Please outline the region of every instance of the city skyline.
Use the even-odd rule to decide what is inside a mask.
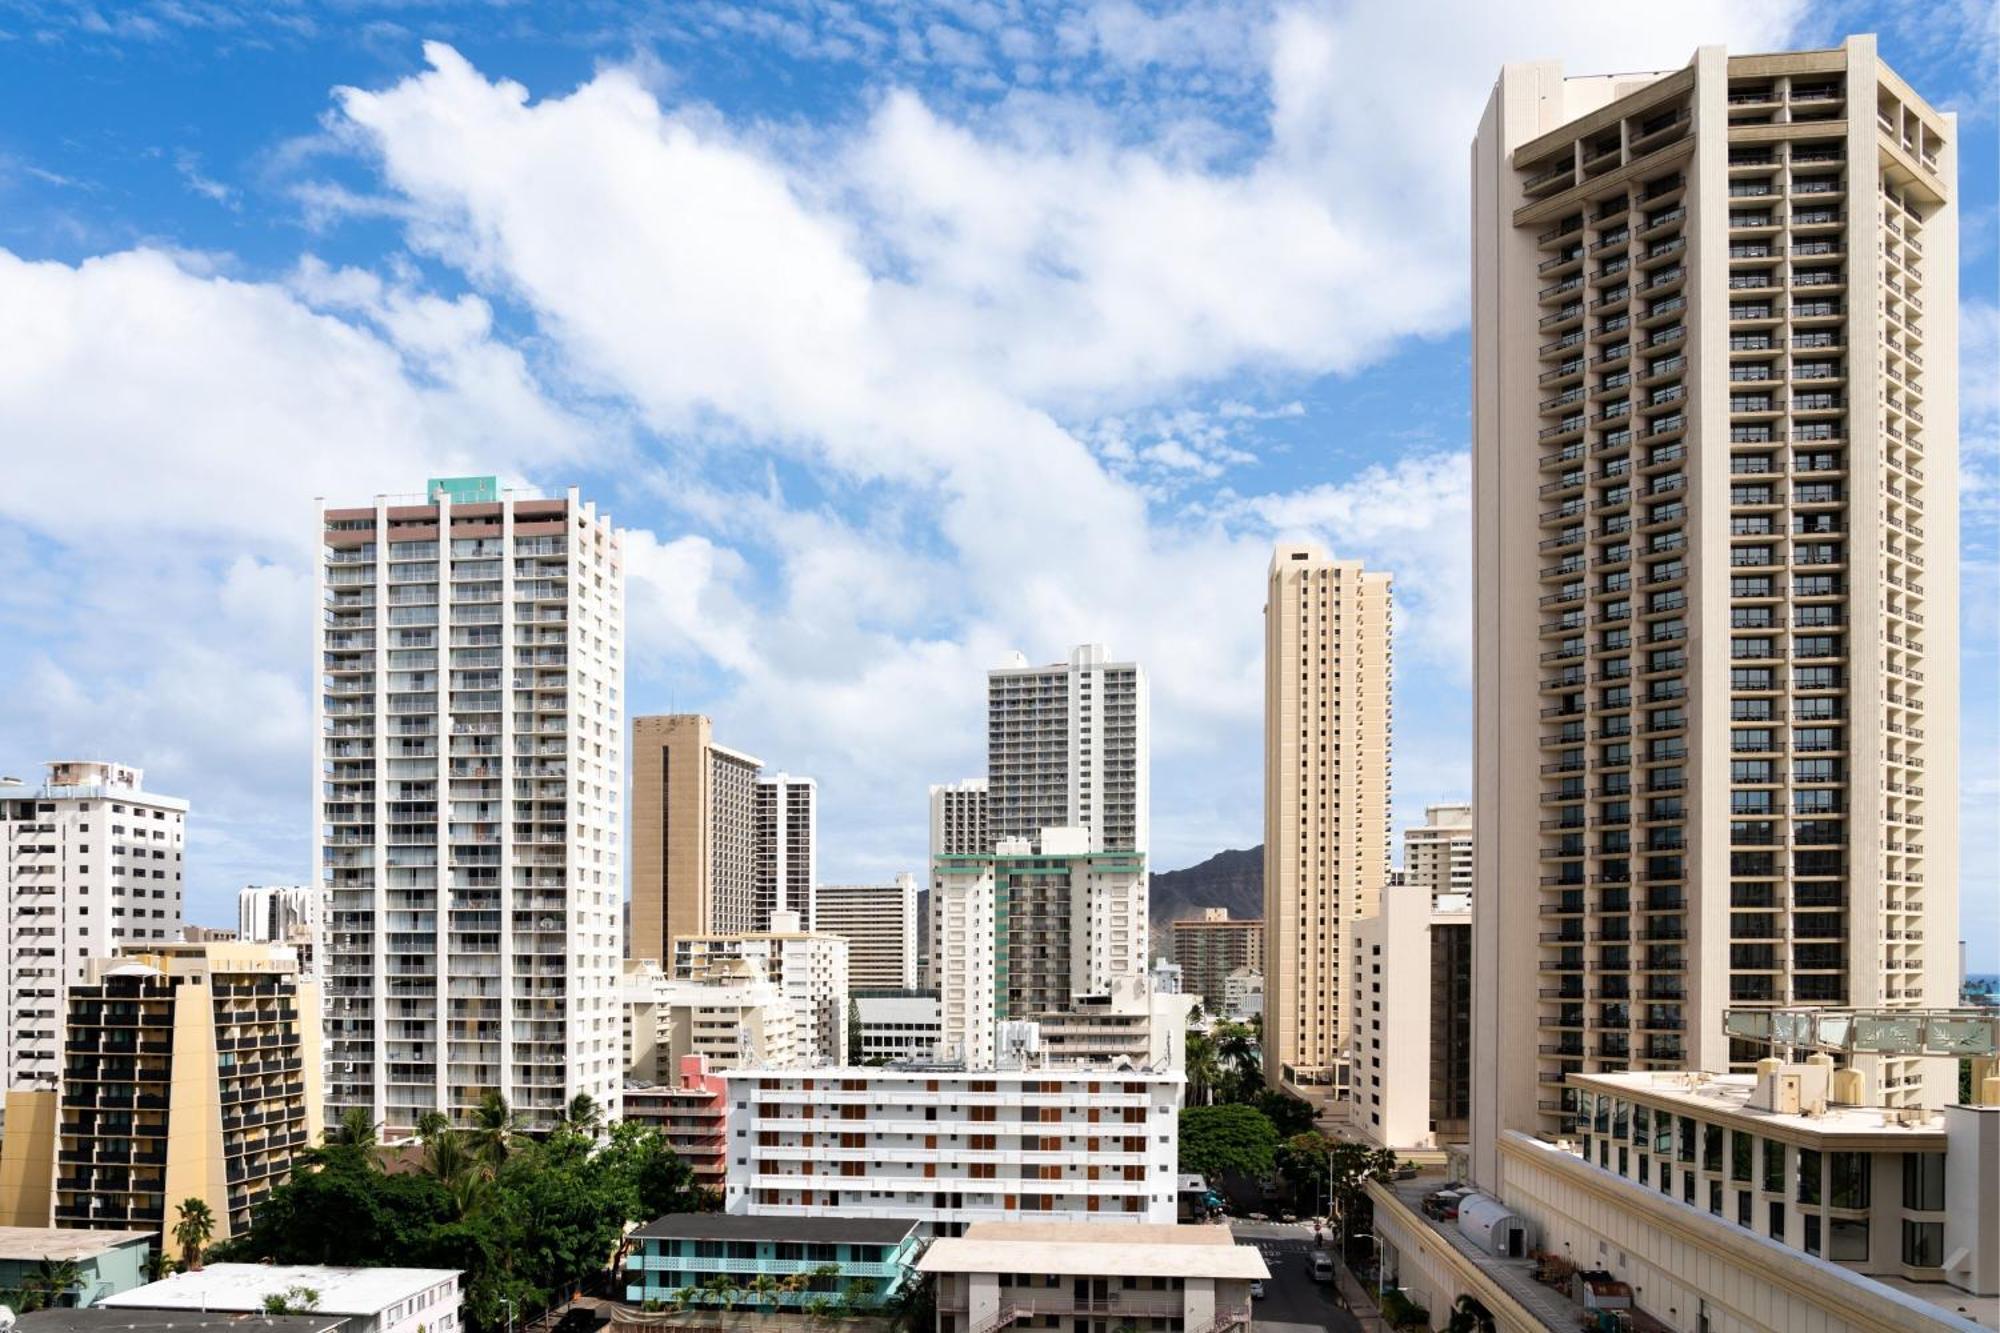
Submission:
[[[730,49],[756,75],[736,83],[690,60],[688,33],[664,31],[542,51],[518,32],[475,33],[441,14],[432,73],[412,32],[374,49],[329,35],[293,46],[298,77],[217,100],[178,87],[180,120],[143,143],[129,95],[78,111],[82,149],[20,133],[5,143],[0,285],[24,347],[99,337],[115,309],[163,347],[117,368],[150,394],[158,431],[139,429],[88,356],[21,360],[0,374],[0,432],[45,441],[0,504],[0,540],[24,573],[0,620],[22,648],[0,730],[13,772],[71,753],[132,763],[190,803],[187,916],[221,923],[241,883],[299,881],[311,866],[301,765],[312,713],[305,654],[311,503],[403,489],[424,475],[495,472],[555,494],[574,483],[634,528],[630,714],[702,710],[739,743],[820,780],[823,878],[875,882],[920,864],[924,784],[982,770],[981,676],[1016,646],[1037,662],[1093,640],[1147,665],[1155,691],[1154,865],[1164,870],[1257,842],[1258,574],[1277,538],[1308,538],[1398,576],[1396,830],[1471,792],[1462,175],[1472,125],[1499,63],[1549,54],[1577,70],[1678,67],[1705,41],[1749,50],[1828,44],[1844,31],[1881,31],[1883,57],[1941,105],[1979,106],[1986,67],[1862,6],[1815,18],[1776,7],[1659,16],[1651,33],[1472,26],[1439,64],[1439,105],[1389,122],[1444,185],[1387,162],[1357,136],[1367,108],[1307,99],[1299,87],[1337,68],[1337,38],[1383,37],[1374,20],[1297,10],[1261,14],[1244,36],[1161,20],[1039,36],[1044,93],[993,42],[979,66],[883,56],[865,73],[812,31],[787,55],[747,37]],[[649,168],[719,209],[739,186],[777,205],[787,231],[751,238],[809,263],[791,278],[893,312],[855,316],[858,355],[899,354],[935,335],[899,410],[810,378],[757,389],[743,377],[758,355],[816,355],[824,343],[748,343],[670,260],[713,239],[694,208],[667,237],[617,256],[687,300],[686,324],[589,324],[572,303],[600,274],[547,271],[518,187],[454,179],[431,137],[453,105],[476,112],[465,153],[659,116],[666,133],[633,141]],[[1371,266],[1402,264],[1401,293],[1302,265],[1296,240],[1267,254],[1304,297],[1296,325],[1247,287],[1230,301],[1176,288],[1149,304],[1102,247],[1149,187],[1241,242],[1245,212],[1292,205],[1313,241],[1370,246]],[[1994,348],[1993,174],[1965,177],[1965,688],[1994,677],[1993,386],[1975,379]],[[869,238],[911,261],[912,282],[887,283],[827,191],[888,199],[918,171],[933,188],[912,207],[965,224],[999,169],[1023,180],[1023,215],[942,252],[918,250],[911,218],[876,220]],[[151,40],[79,33],[48,43],[7,97],[73,97],[55,85],[116,48],[137,77],[171,52],[213,70],[238,57],[210,35],[174,30]],[[1019,309],[977,319],[966,292],[1022,276],[1027,237],[1056,236],[1082,274],[1051,307],[1104,323],[1073,337]],[[1990,832],[1966,819],[1963,929],[1974,971],[2000,966]],[[1369,207],[1308,187],[1341,155],[1389,176],[1381,200],[1445,216],[1394,238]],[[998,438],[960,429],[924,445],[933,410],[984,405],[1021,460],[1071,484],[1025,491],[980,461]],[[1963,795],[1969,810],[1995,796],[1993,709],[1967,695]],[[197,400],[252,377],[269,386],[256,430],[222,429]],[[689,329],[728,344],[669,376],[624,362],[618,344],[689,349]],[[1026,137],[1010,99],[1071,112],[1069,143]],[[80,483],[109,463],[169,502],[142,506]],[[1052,195],[1103,168],[1075,231],[1054,230]],[[1139,56],[1148,41],[1161,68],[1208,75],[1209,96],[1170,94]],[[1994,159],[1991,112],[1962,119],[1967,164]],[[180,343],[214,348],[220,380],[191,377],[167,352]],[[339,399],[307,393],[301,367],[328,362],[349,379]],[[159,566],[139,569],[104,534],[158,539]],[[1148,338],[1136,324],[1204,321],[1214,339]],[[1193,138],[1140,133],[1125,93]],[[1182,239],[1157,228],[1127,237],[1140,255]],[[42,414],[47,402],[91,404],[62,422]],[[280,419],[293,450],[261,448]],[[198,612],[215,631],[180,642]],[[819,170],[801,139],[833,147]]]

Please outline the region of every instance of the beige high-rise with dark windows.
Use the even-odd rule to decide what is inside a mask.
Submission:
[[[1878,60],[1872,37],[1833,50],[1737,57],[1710,47],[1673,72],[1567,79],[1549,62],[1504,69],[1473,149],[1477,959],[1475,1140],[1490,1146],[1495,1129],[1569,1129],[1566,1073],[1627,1068],[1742,1068],[1762,1050],[1730,1047],[1721,1022],[1727,1007],[1950,1005],[1954,999],[1957,759],[1956,127]],[[1866,1066],[1879,1101],[1937,1103],[1922,1061],[1886,1059]]]
[[[1265,613],[1264,1055],[1267,1081],[1341,1087],[1346,1078],[1350,1022],[1343,983],[1352,920],[1376,912],[1388,872],[1392,653],[1390,575],[1365,571],[1359,562],[1333,560],[1311,545],[1279,545],[1270,566]]]
[[[758,929],[758,759],[716,744],[709,718],[699,715],[659,715],[634,718],[631,915],[625,956],[671,964],[674,940],[716,931],[730,933]]]

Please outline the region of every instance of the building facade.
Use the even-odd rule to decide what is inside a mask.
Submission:
[[[1184,1079],[1176,1073],[1041,1069],[967,1070],[958,1066],[922,1068],[851,1068],[792,1072],[754,1070],[729,1074],[730,1156],[726,1209],[755,1215],[915,1218],[933,1235],[955,1234],[967,1224],[983,1220],[1171,1222],[1175,1215],[1177,1123]]]
[[[989,814],[988,781],[984,778],[974,778],[947,785],[932,785],[929,789],[930,813],[930,851],[933,859],[941,855],[977,855],[991,850],[993,844]]]
[[[1387,890],[1376,915],[1355,920],[1352,931],[1353,960],[1349,970],[1353,1039],[1350,1124],[1376,1147],[1429,1150],[1466,1139],[1469,1129],[1470,1067],[1470,910],[1463,898],[1447,898],[1445,908],[1436,907],[1427,884],[1412,882]]]
[[[341,1333],[454,1333],[462,1326],[462,1274],[459,1270],[382,1267],[344,1267],[258,1263],[212,1263],[104,1300],[106,1308],[137,1312],[233,1312],[262,1316],[266,1300],[305,1287],[319,1296],[313,1314],[342,1317]],[[149,1318],[132,1322],[151,1326],[155,1321]]]
[[[774,911],[791,911],[807,922],[813,920],[816,873],[817,821],[816,782],[810,778],[778,772],[761,774],[756,781],[753,797],[754,821],[754,904],[750,930],[768,930]]]
[[[1406,829],[1403,836],[1403,883],[1424,887],[1435,903],[1449,898],[1469,903],[1474,890],[1473,824],[1472,806],[1465,804],[1427,805],[1424,824]]]
[[[770,931],[698,935],[675,940],[674,979],[681,981],[710,981],[738,974],[736,960],[748,961],[792,1004],[797,1018],[799,1060],[806,1065],[841,1065],[847,1061],[849,974],[849,944],[843,937],[801,928],[797,913],[775,912]]]
[[[700,980],[669,979],[649,960],[626,964],[627,1058],[626,1077],[655,1084],[667,1082],[689,1056],[699,1056],[718,1069],[760,1066],[791,1068],[810,1063],[807,1023],[811,1013],[767,978],[759,961],[730,955],[707,961]]]
[[[975,1222],[963,1236],[938,1240],[926,1250],[918,1267],[937,1282],[937,1333],[962,1333],[1018,1327],[1089,1333],[1104,1329],[1163,1330],[1210,1333],[1251,1325],[1253,1286],[1272,1276],[1257,1247],[1237,1243],[1224,1227],[1144,1223],[1113,1225],[1034,1221],[1006,1223]]]
[[[624,1119],[655,1128],[673,1150],[690,1167],[696,1184],[719,1201],[724,1191],[727,1144],[726,1079],[712,1071],[705,1057],[698,1055],[684,1056],[670,1081],[652,1082],[635,1077],[627,1080],[623,1095]]]
[[[1350,921],[1375,912],[1388,875],[1392,663],[1390,579],[1386,573],[1365,571],[1358,562],[1333,560],[1311,545],[1280,545],[1270,565],[1265,610],[1264,1064],[1268,1082],[1340,1087],[1345,1076],[1350,1030],[1346,1008]]]
[[[148,1255],[161,1244],[156,1232],[54,1228],[43,1226],[0,1226],[0,1292],[29,1292],[43,1275],[45,1264],[75,1263],[75,1282],[58,1305],[66,1309],[89,1309],[106,1297],[144,1285]]]
[[[651,958],[670,966],[676,940],[687,936],[752,930],[757,926],[758,759],[715,743],[707,716],[678,714],[636,717],[633,722],[633,801],[631,922],[625,948],[627,958]]]
[[[329,1114],[358,1109],[393,1129],[408,1129],[429,1109],[463,1119],[486,1090],[498,1090],[534,1124],[548,1124],[573,1095],[587,1093],[615,1113],[621,1064],[617,988],[622,885],[624,594],[621,533],[574,490],[555,500],[501,493],[491,478],[434,479],[424,495],[322,509],[318,675],[313,834],[327,905]]]
[[[5,906],[0,964],[7,1019],[0,1027],[0,1071],[7,1087],[54,1087],[62,1065],[62,1034],[68,987],[83,982],[88,958],[105,957],[124,946],[177,940],[182,926],[183,854],[188,802],[145,792],[142,769],[99,761],[57,761],[46,764],[46,781],[31,795],[0,795],[0,904]]]
[[[1143,854],[1089,850],[1095,836],[1082,829],[1048,828],[1033,839],[1004,839],[988,855],[938,857],[932,872],[933,949],[947,1053],[978,1065],[992,1062],[996,1024],[1069,1010],[1080,997],[1106,995],[1121,979],[1146,979],[1147,879]]]
[[[1091,833],[1091,850],[1146,853],[1149,843],[1149,706],[1146,674],[1136,662],[1113,662],[1103,644],[1076,647],[1066,662],[1033,667],[1017,652],[1008,664],[988,672],[988,825],[995,846],[1004,839],[1036,839],[1046,827],[1084,828]]]
[[[672,1303],[692,1287],[695,1306],[715,1301],[699,1292],[703,1284],[722,1276],[732,1280],[742,1302],[798,1312],[829,1299],[859,1311],[878,1310],[895,1301],[915,1278],[914,1265],[920,1246],[917,1222],[909,1219],[792,1217],[707,1213],[664,1216],[633,1231],[626,1267],[626,1301]],[[777,1290],[758,1294],[755,1286],[761,1277],[781,1285]]]
[[[1225,982],[1232,972],[1245,968],[1261,974],[1263,969],[1265,922],[1230,918],[1227,908],[1207,907],[1198,918],[1176,920],[1169,925],[1171,957],[1180,970],[1182,988],[1201,997],[1204,1007],[1213,1012],[1221,1012],[1226,1004]]]
[[[152,1232],[167,1249],[179,1202],[198,1197],[211,1207],[218,1242],[247,1228],[251,1212],[288,1176],[299,1155],[320,1141],[322,1099],[321,987],[298,977],[296,957],[284,946],[233,943],[171,944],[130,947],[122,957],[92,960],[86,981],[68,990],[61,1091],[17,1090],[8,1099],[4,1141],[0,1139],[0,1215],[11,1225],[133,1229]]]
[[[934,990],[903,990],[883,991],[855,990],[850,997],[859,1038],[859,1049],[850,1037],[850,1057],[866,1064],[927,1062],[939,1059],[943,1030],[939,997]]]
[[[1622,1069],[1746,1069],[1759,1052],[1722,1036],[1722,1009],[1759,1006],[1945,1006],[1953,1003],[1958,773],[1956,127],[1878,60],[1871,36],[1832,50],[1745,56],[1706,46],[1672,72],[1565,79],[1553,63],[1505,67],[1482,119],[1474,151],[1475,803],[1479,928],[1479,1096],[1498,1130],[1575,1132],[1569,1074]],[[1939,1103],[1948,1095],[1916,1062],[1891,1059],[1871,1071],[1888,1100]]]
[[[909,990],[919,985],[918,885],[914,874],[901,874],[888,885],[818,885],[815,889],[811,929],[844,937],[849,943],[849,981],[854,989]]]

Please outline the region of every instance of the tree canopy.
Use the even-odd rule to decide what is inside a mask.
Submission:
[[[1179,1116],[1179,1165],[1182,1170],[1201,1174],[1213,1182],[1225,1174],[1262,1175],[1271,1170],[1279,1137],[1270,1120],[1252,1105],[1227,1104],[1185,1108]]]
[[[715,1206],[695,1184],[690,1169],[652,1128],[624,1122],[602,1127],[590,1106],[573,1105],[553,1133],[539,1141],[519,1132],[513,1112],[495,1095],[483,1102],[470,1130],[456,1130],[438,1118],[426,1118],[420,1169],[392,1174],[382,1169],[376,1146],[356,1125],[337,1130],[257,1209],[248,1232],[217,1251],[233,1260],[349,1266],[389,1265],[463,1268],[466,1320],[475,1330],[502,1327],[510,1301],[517,1315],[546,1305],[613,1261],[627,1223]]]

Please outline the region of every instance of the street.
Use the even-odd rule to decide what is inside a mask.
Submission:
[[[1337,1330],[1341,1333],[1359,1333],[1361,1324],[1338,1304],[1333,1283],[1315,1283],[1311,1277],[1312,1233],[1309,1225],[1262,1223],[1231,1219],[1232,1232],[1239,1243],[1256,1245],[1273,1275],[1266,1285],[1266,1295],[1253,1303],[1253,1328],[1271,1333],[1307,1333],[1311,1330]]]

